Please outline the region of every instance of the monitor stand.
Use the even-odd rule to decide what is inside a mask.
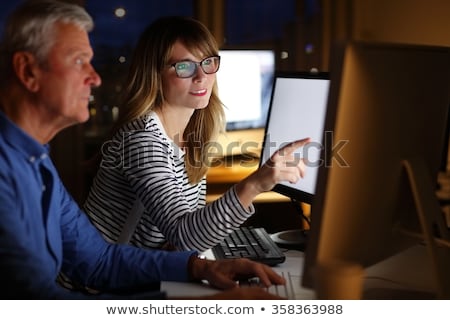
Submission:
[[[306,247],[307,239],[307,235],[308,231],[300,229],[293,229],[279,232],[271,235],[272,240],[280,247],[283,248],[304,251]]]
[[[300,228],[298,229],[293,229],[279,232],[271,235],[272,240],[281,248],[292,249],[302,251],[304,251],[306,247],[308,230]],[[303,211],[301,203],[295,199],[291,198],[291,202],[296,210],[300,218],[306,221],[309,225],[309,219],[305,215]]]

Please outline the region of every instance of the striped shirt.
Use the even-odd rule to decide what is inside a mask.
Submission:
[[[118,131],[113,138],[102,146],[102,161],[85,204],[85,210],[94,224],[109,242],[117,242],[127,218],[136,202],[140,201],[144,209],[129,242],[137,247],[160,248],[168,243],[180,250],[194,250],[203,251],[212,247],[237,228],[254,213],[254,207],[244,208],[241,204],[233,187],[220,198],[206,206],[206,178],[197,184],[189,184],[184,162],[184,152],[166,134],[156,113],[152,112],[131,122]]]

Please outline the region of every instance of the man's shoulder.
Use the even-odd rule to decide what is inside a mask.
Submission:
[[[4,137],[0,135],[0,170],[3,174],[3,171],[7,169],[9,170],[13,170],[20,165],[20,158],[18,152],[13,148],[11,146],[7,141],[5,141]]]

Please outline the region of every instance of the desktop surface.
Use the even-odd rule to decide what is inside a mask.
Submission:
[[[209,170],[207,174],[207,197],[206,199],[207,203],[211,202],[222,196],[231,186],[240,181],[258,169],[260,159],[249,155],[234,155],[218,160]],[[288,202],[289,198],[276,192],[270,191],[259,194],[254,200],[254,202]]]
[[[405,300],[432,299],[436,299],[432,286],[429,286],[432,282],[430,269],[431,267],[427,259],[426,247],[418,244],[403,252],[365,269],[363,293],[362,299],[391,300],[401,299]],[[304,253],[296,250],[287,250],[285,253],[286,258],[285,262],[272,268],[280,274],[290,274],[293,281],[294,300],[312,300],[316,299],[315,290],[301,286],[301,275],[303,271],[304,259]],[[161,290],[166,292],[169,297],[190,297],[210,295],[221,291],[212,287],[204,283],[187,283],[162,281],[161,286]],[[418,269],[410,267],[411,262],[417,263],[420,260],[420,274],[411,275]],[[203,253],[209,259],[215,259],[214,255],[210,249]]]
[[[426,246],[424,245],[415,245],[400,253],[392,256],[380,262],[365,269],[365,278],[363,296],[364,299],[387,299],[391,300],[402,299],[437,299],[435,290],[432,269]],[[410,266],[414,263],[414,267]]]

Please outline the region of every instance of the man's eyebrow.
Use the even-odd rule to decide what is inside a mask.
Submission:
[[[88,58],[93,57],[94,54],[93,51],[88,51],[88,50],[75,47],[72,47],[71,49],[70,47],[68,51],[71,56],[81,56],[86,57]]]

